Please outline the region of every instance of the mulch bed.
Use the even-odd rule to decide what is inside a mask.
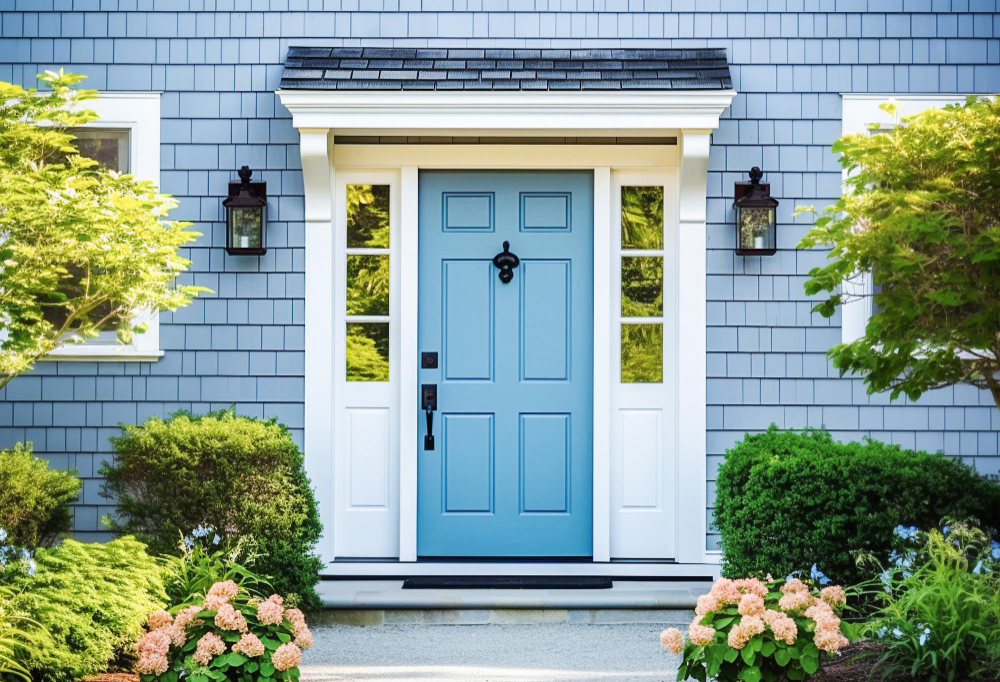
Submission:
[[[849,645],[841,651],[842,655],[834,658],[823,658],[823,667],[821,671],[809,678],[810,682],[863,682],[867,679],[882,682],[913,682],[913,678],[907,675],[895,676],[883,678],[881,669],[872,671],[883,651],[883,647],[875,643],[867,641],[861,641]],[[972,682],[968,680],[959,680],[958,682]]]

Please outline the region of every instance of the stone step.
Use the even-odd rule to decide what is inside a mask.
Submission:
[[[403,589],[403,580],[323,580],[317,588],[326,610],[321,617],[325,622],[364,625],[417,623],[438,624],[535,623],[606,623],[689,622],[698,596],[708,591],[711,583],[704,581],[613,581],[612,589]]]

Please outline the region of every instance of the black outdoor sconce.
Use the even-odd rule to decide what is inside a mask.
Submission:
[[[222,202],[226,212],[226,251],[232,255],[261,255],[266,252],[265,239],[267,206],[265,182],[249,182],[252,172],[248,166],[243,166],[238,172],[241,182],[229,182],[229,197]]]
[[[769,183],[761,183],[762,171],[757,167],[753,167],[749,173],[750,182],[735,182],[735,191],[734,206],[736,222],[736,254],[741,255],[773,255],[776,251],[776,209],[779,202],[769,196]]]

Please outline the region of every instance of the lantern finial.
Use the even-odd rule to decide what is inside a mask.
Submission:
[[[763,177],[763,173],[759,167],[753,166],[749,173],[750,180],[753,185],[758,185]]]
[[[250,179],[252,175],[252,171],[246,164],[239,169],[238,174],[241,180],[242,188],[249,188]]]

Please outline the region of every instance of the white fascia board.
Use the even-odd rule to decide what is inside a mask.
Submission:
[[[589,92],[489,93],[425,91],[355,92],[316,90],[277,90],[282,104],[290,111],[296,128],[325,128],[337,133],[365,130],[402,133],[483,130],[502,131],[525,130],[548,131],[671,131],[681,129],[716,129],[722,113],[730,104],[736,93],[732,90],[698,91]]]

